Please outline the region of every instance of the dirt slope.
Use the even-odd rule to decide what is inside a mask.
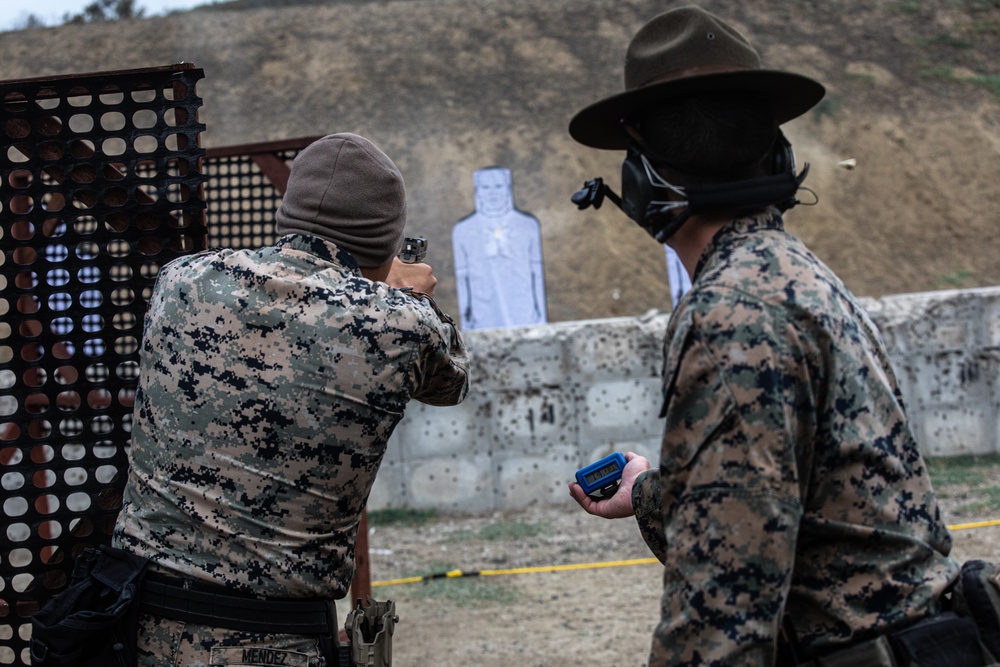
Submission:
[[[4,79],[192,62],[206,70],[201,92],[206,147],[272,140],[346,130],[368,135],[398,162],[407,181],[412,229],[429,237],[443,306],[455,310],[450,233],[453,224],[473,210],[471,171],[491,164],[509,167],[513,172],[516,204],[542,223],[550,321],[606,317],[669,307],[662,250],[611,206],[580,214],[567,198],[586,179],[600,174],[617,186],[620,156],[577,146],[566,134],[568,120],[581,106],[620,89],[623,50],[635,28],[672,3],[645,0],[424,0],[317,2],[256,0],[221,4],[153,19],[3,33],[0,42]],[[705,0],[702,5],[731,18],[759,47],[766,65],[812,75],[828,85],[828,97],[815,111],[785,126],[801,162],[812,163],[808,184],[819,196],[818,205],[793,209],[787,223],[862,296],[1000,284],[997,228],[1000,221],[1000,5],[994,0],[760,0]],[[852,172],[836,166],[846,157],[858,160]]]

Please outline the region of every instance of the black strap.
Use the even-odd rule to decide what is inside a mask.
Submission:
[[[776,666],[781,667],[793,667],[805,662],[802,649],[798,640],[798,636],[790,616],[787,612],[783,612],[779,634],[778,651]]]
[[[331,599],[310,599],[302,600],[250,598],[231,593],[195,590],[164,581],[159,577],[148,576],[143,583],[139,600],[141,612],[185,622],[225,628],[239,631],[302,635],[338,635],[335,600]]]
[[[685,195],[689,203],[686,210],[689,216],[703,212],[736,209],[744,210],[760,208],[772,204],[777,205],[784,211],[794,205],[796,193],[810,171],[808,162],[798,176],[791,172],[739,181],[698,185],[690,185],[685,188]]]

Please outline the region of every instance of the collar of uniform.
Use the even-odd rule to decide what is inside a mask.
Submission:
[[[350,252],[329,241],[312,235],[292,233],[284,235],[274,244],[277,249],[290,249],[305,252],[313,255],[324,261],[338,264],[356,273],[360,273],[360,268],[358,262]]]
[[[700,275],[710,259],[726,246],[736,242],[739,237],[767,230],[784,231],[784,226],[781,214],[776,207],[771,207],[757,214],[737,218],[720,229],[714,236],[701,255],[694,274],[695,279]]]

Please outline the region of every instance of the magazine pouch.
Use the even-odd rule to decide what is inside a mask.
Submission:
[[[30,644],[31,665],[41,667],[130,667],[136,664],[136,630],[138,618],[138,593],[148,560],[126,551],[103,545],[86,549],[75,562],[71,585],[47,602],[31,619],[32,633]]]

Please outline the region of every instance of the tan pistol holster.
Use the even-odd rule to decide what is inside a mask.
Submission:
[[[355,608],[349,612],[345,623],[348,645],[341,648],[349,654],[351,667],[390,667],[392,660],[392,637],[395,625],[399,620],[395,610],[395,603],[392,599],[384,602],[368,599],[368,607],[362,607],[360,597]]]

